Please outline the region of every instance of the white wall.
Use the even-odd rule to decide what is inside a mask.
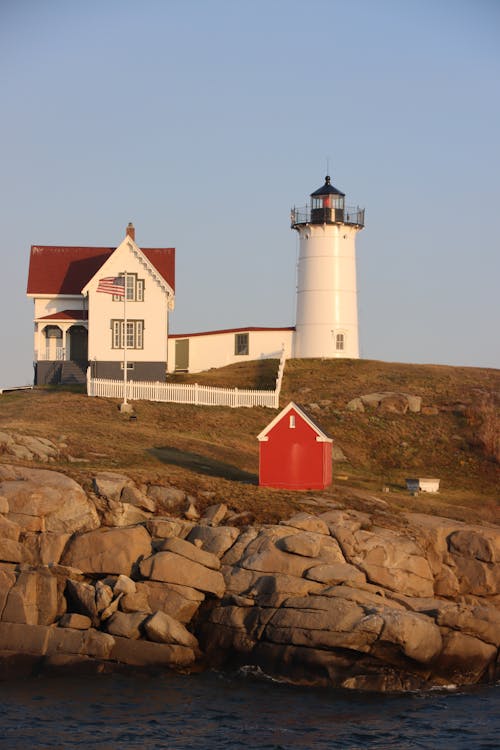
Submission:
[[[34,317],[35,319],[66,310],[79,310],[86,309],[86,302],[81,294],[76,296],[38,297],[34,298]]]
[[[357,227],[346,225],[308,224],[299,227],[300,243],[297,291],[296,337],[293,356],[298,358],[307,357],[359,357],[355,240]],[[336,348],[336,336],[339,332],[344,334],[345,348],[339,352]]]
[[[142,349],[129,349],[128,359],[140,362],[167,361],[168,306],[167,294],[156,275],[137,253],[132,252],[125,241],[117,249],[89,285],[89,359],[100,361],[123,361],[123,349],[113,349],[111,321],[115,319],[124,319],[124,300],[114,300],[112,295],[96,291],[99,278],[118,276],[121,272],[134,273],[145,282],[143,302],[127,300],[126,305],[127,320],[144,320],[144,337]]]
[[[219,333],[210,333],[181,337],[169,338],[168,372],[173,372],[175,368],[175,341],[181,338],[189,338],[189,372],[194,373],[239,362],[259,359],[276,358],[280,357],[284,345],[286,358],[291,357],[293,330],[278,330],[256,331],[249,330],[249,355],[235,355],[235,334],[240,333],[246,333],[244,329],[240,331],[226,331]]]

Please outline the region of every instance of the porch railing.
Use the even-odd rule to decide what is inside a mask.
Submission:
[[[34,352],[34,361],[66,361],[66,349],[63,347],[56,347],[55,351],[47,346],[46,348],[41,350],[42,351],[36,350]]]

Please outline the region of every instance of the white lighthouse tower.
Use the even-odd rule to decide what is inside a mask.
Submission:
[[[299,232],[300,242],[297,283],[296,333],[294,339],[293,357],[298,358],[318,357],[323,358],[359,358],[355,240],[357,232],[364,227],[364,209],[345,207],[345,195],[331,184],[330,177],[326,176],[324,185],[312,193],[310,206],[291,210],[291,227]]]

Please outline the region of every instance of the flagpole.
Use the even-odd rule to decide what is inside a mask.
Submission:
[[[123,404],[126,405],[127,403],[127,313],[126,309],[127,289],[127,273],[125,270],[124,275],[125,290],[124,299],[124,329],[123,362],[124,375],[123,398]]]

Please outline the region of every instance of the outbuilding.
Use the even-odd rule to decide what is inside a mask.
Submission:
[[[317,490],[324,489],[332,483],[332,440],[295,402],[290,402],[265,428],[258,436],[259,444],[259,486],[299,490]]]

